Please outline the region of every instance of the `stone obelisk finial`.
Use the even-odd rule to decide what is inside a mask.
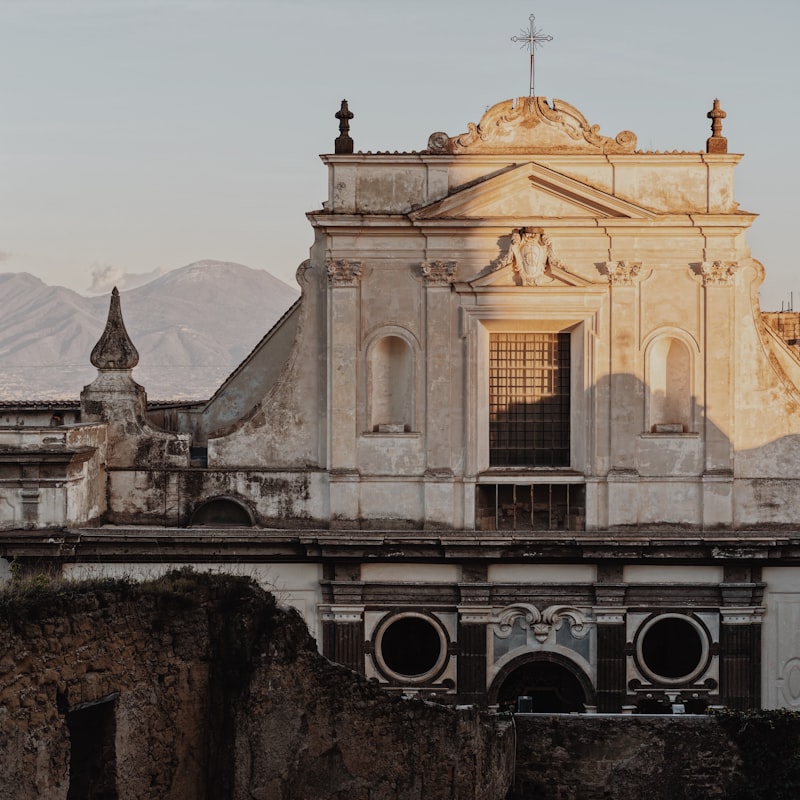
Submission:
[[[99,371],[94,381],[85,387],[81,393],[82,418],[86,421],[104,420],[124,428],[127,419],[136,427],[142,424],[146,411],[146,395],[143,387],[133,380],[131,371],[139,363],[139,355],[128,334],[122,318],[119,293],[115,286],[112,292],[109,311],[105,329],[91,353],[90,361]]]
[[[349,111],[347,99],[342,99],[340,110],[334,115],[339,121],[339,128],[340,134],[335,140],[335,154],[352,154],[354,151],[354,144],[352,139],[349,135],[349,121],[354,118],[354,114]]]
[[[131,370],[139,363],[139,355],[128,334],[122,317],[119,291],[114,286],[112,293],[106,326],[100,338],[92,350],[90,358],[92,364],[99,370]]]
[[[714,153],[719,154],[727,153],[727,138],[722,136],[722,120],[727,116],[725,111],[720,108],[719,100],[715,98],[713,102],[713,109],[707,113],[707,117],[712,120],[711,130],[713,135],[706,141],[706,152],[710,154]]]

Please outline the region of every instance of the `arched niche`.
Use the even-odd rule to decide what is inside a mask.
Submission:
[[[582,712],[589,706],[596,706],[596,693],[589,676],[576,664],[563,655],[546,651],[537,651],[524,654],[506,664],[495,677],[488,691],[489,705],[499,705],[505,709],[511,710],[517,697],[523,694],[533,698],[533,710],[554,713]]]
[[[253,516],[249,508],[236,499],[228,497],[217,497],[204,502],[195,509],[190,519],[189,526],[194,527],[208,526],[215,527],[223,526],[236,527],[252,527],[254,523]]]
[[[651,341],[647,349],[647,418],[649,431],[655,433],[682,433],[691,432],[694,427],[693,380],[693,358],[692,351],[686,342],[677,336],[663,333]]]
[[[367,389],[368,407],[368,429],[375,432],[398,433],[411,431],[414,427],[415,409],[415,367],[414,350],[406,339],[393,333],[375,337],[368,349]]]

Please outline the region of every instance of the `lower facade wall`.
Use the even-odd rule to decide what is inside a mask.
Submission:
[[[715,717],[558,716],[554,717],[517,715],[515,719],[517,734],[517,761],[513,800],[640,800],[706,800],[749,796],[737,794],[743,783],[743,764],[739,749]]]

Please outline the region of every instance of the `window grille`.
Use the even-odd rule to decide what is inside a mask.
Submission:
[[[514,332],[510,333],[492,333],[490,337],[489,437],[490,441],[490,466],[564,467],[570,465],[570,333],[555,333]]]
[[[477,486],[476,526],[478,530],[507,530],[580,531],[585,530],[586,498],[585,484],[559,484],[537,483],[533,484],[482,484]]]

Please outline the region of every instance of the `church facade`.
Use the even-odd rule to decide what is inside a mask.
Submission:
[[[309,258],[297,271],[302,296],[205,405],[151,409],[131,374],[138,358],[114,294],[107,329],[91,356],[99,377],[82,392],[79,419],[55,426],[10,424],[0,429],[0,519],[4,560],[73,577],[97,574],[148,576],[180,564],[248,573],[302,613],[324,654],[394,690],[452,702],[508,707],[524,697],[534,711],[698,711],[710,706],[800,708],[800,441],[800,359],[760,314],[757,291],[765,273],[745,241],[755,216],[737,207],[733,173],[742,156],[728,153],[718,102],[709,114],[713,132],[701,152],[641,152],[629,130],[609,138],[565,101],[528,97],[497,104],[459,136],[435,133],[419,153],[356,153],[348,133],[351,114],[343,102],[334,154],[324,156],[330,193],[322,209],[307,214],[315,235]]]

